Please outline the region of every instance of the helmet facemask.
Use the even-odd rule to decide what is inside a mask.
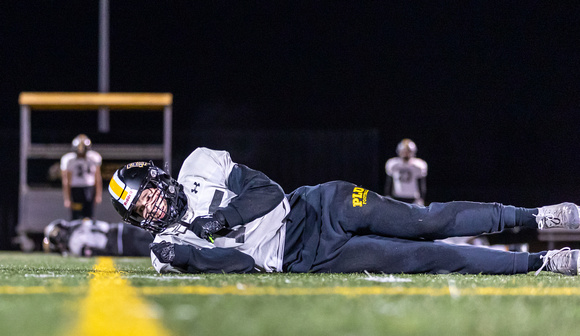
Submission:
[[[135,225],[155,233],[159,233],[172,224],[180,220],[185,212],[187,201],[181,185],[162,170],[152,165],[148,169],[147,177],[143,180],[136,196],[127,211],[123,219],[133,225]],[[143,202],[149,205],[146,218],[143,215],[145,207],[141,204],[138,208],[137,204],[145,190],[150,190],[147,194],[147,198]]]

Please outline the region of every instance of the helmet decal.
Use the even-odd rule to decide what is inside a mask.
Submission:
[[[127,209],[130,207],[134,198],[137,194],[138,190],[130,187],[121,181],[118,175],[119,173],[117,170],[114,175],[109,184],[109,193]]]
[[[131,163],[130,163],[125,166],[127,168],[125,169],[136,168],[140,168],[145,167],[150,165],[149,163],[145,162],[133,162]]]

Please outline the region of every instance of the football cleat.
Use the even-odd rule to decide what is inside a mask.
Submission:
[[[536,271],[535,275],[537,275],[543,270],[566,275],[578,275],[578,268],[579,264],[580,250],[576,249],[572,250],[568,247],[566,247],[559,250],[552,250],[548,251],[546,255],[539,257],[544,260],[542,266]]]
[[[537,215],[535,215],[538,226],[539,229],[552,228],[577,229],[580,227],[580,214],[577,206],[572,203],[563,203],[555,205],[540,207]]]

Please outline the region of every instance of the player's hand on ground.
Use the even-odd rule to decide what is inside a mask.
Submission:
[[[174,260],[175,256],[175,251],[174,244],[164,241],[160,243],[150,243],[149,247],[159,260],[160,262],[165,263],[170,263]]]
[[[225,228],[225,224],[212,215],[202,216],[196,217],[192,223],[192,230],[197,236],[201,238],[209,241],[213,243],[213,234],[219,231],[224,228]]]

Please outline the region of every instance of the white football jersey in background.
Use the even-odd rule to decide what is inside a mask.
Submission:
[[[66,154],[61,158],[60,167],[61,171],[70,171],[71,173],[70,187],[85,187],[94,186],[96,183],[95,176],[97,168],[101,166],[102,158],[98,152],[89,149],[86,154],[85,158],[78,157],[74,151]]]
[[[385,167],[387,175],[391,176],[393,179],[393,196],[403,198],[416,199],[421,197],[418,180],[427,176],[427,163],[421,159],[413,157],[406,161],[399,157],[394,157],[387,160]]]

